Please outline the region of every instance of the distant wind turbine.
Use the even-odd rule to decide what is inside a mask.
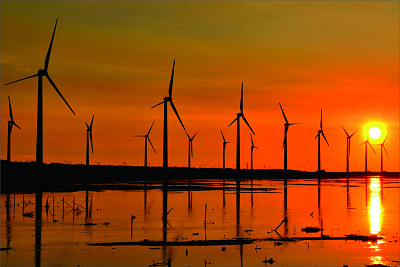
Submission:
[[[357,131],[357,129],[354,133],[353,131],[353,134],[349,135],[343,126],[342,127],[347,136],[347,148],[346,165],[346,172],[349,172],[349,164],[350,150],[350,146],[351,138]]]
[[[164,104],[164,119],[163,140],[163,167],[168,167],[168,142],[167,123],[167,103],[169,102],[172,108],[180,122],[184,130],[185,130],[185,128],[182,121],[179,116],[179,115],[172,100],[172,92],[173,82],[174,72],[175,60],[174,60],[172,72],[170,82],[168,93],[168,97],[164,97],[163,101],[157,104],[152,107],[153,108],[159,105]]]
[[[138,135],[133,137],[144,137],[145,139],[145,145],[144,162],[144,167],[146,167],[148,166],[147,155],[147,142],[148,140],[150,144],[155,154],[156,152],[153,145],[152,145],[151,141],[149,137],[150,132],[155,122],[155,120],[154,120],[146,135]]]
[[[223,169],[225,169],[225,156],[226,144],[229,143],[231,143],[226,141],[224,136],[222,132],[222,130],[220,130],[223,140]]]
[[[85,125],[87,126],[86,132],[87,130],[86,141],[86,165],[89,165],[89,140],[90,138],[91,149],[93,154],[93,148],[92,133],[92,129],[94,116],[93,114],[90,125],[88,125],[85,121]]]
[[[287,170],[287,136],[288,130],[290,125],[294,125],[299,124],[301,123],[289,123],[286,116],[280,103],[279,104],[280,108],[282,112],[285,121],[284,128],[284,137],[283,146],[282,146],[284,149],[284,170]]]
[[[10,152],[11,148],[11,135],[12,129],[14,125],[19,129],[21,129],[14,121],[13,116],[10,99],[10,98],[8,95],[9,105],[10,120],[8,122],[8,134],[7,151],[7,161],[10,162],[11,160]]]
[[[253,152],[254,148],[259,149],[258,147],[254,146],[253,139],[252,140],[252,135],[250,132],[251,142],[251,170],[253,170]]]
[[[188,168],[191,168],[191,158],[193,158],[193,140],[197,134],[197,131],[191,138],[189,135],[185,130],[185,132],[188,138],[188,146],[189,144],[188,149]]]
[[[388,133],[387,135],[382,143],[383,144],[377,144],[380,146],[381,150],[381,172],[383,172],[383,150],[385,151],[388,157],[389,157],[388,153],[384,145],[388,136]]]
[[[369,171],[368,170],[367,165],[367,157],[368,145],[369,145],[371,149],[372,149],[374,153],[376,153],[369,141],[367,137],[366,141],[365,141],[359,145],[363,145],[364,143],[365,147],[365,172]]]
[[[38,77],[38,95],[37,118],[37,132],[36,155],[36,163],[43,163],[43,77],[46,77],[50,83],[72,112],[75,115],[74,111],[72,109],[61,93],[58,89],[55,84],[50,77],[47,70],[48,70],[49,61],[53,42],[57,24],[58,20],[57,18],[55,25],[47,54],[45,59],[44,68],[38,70],[37,74],[4,84],[5,85],[14,83],[31,78]]]
[[[328,146],[329,146],[329,144],[324,134],[322,125],[322,110],[321,108],[321,113],[320,126],[320,130],[318,130],[318,133],[315,139],[318,137],[318,171],[321,171],[321,160],[320,145],[321,133],[325,140]]]
[[[247,125],[253,134],[256,135],[247,121],[243,113],[243,81],[242,83],[241,92],[240,111],[237,115],[236,119],[233,121],[232,122],[228,127],[232,125],[236,120],[237,122],[237,140],[236,159],[236,169],[240,169],[240,118],[242,117],[244,121]]]

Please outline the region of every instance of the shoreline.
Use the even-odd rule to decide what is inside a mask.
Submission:
[[[189,179],[196,180],[214,180],[218,179],[235,180],[238,178],[242,181],[254,179],[275,179],[279,180],[288,179],[327,179],[350,178],[364,178],[373,176],[377,176],[387,178],[399,178],[399,172],[323,172],[312,172],[295,170],[269,169],[254,169],[256,170],[244,169],[238,170],[234,169],[206,168],[170,167],[166,169],[162,167],[114,166],[116,165],[75,165],[58,163],[44,164],[38,165],[34,162],[8,162],[1,159],[1,193],[24,191],[28,189],[32,191],[40,191],[53,190],[57,191],[62,188],[71,190],[75,187],[85,188],[85,186],[93,185],[116,184],[135,182],[149,182],[160,183],[167,180],[170,183]]]

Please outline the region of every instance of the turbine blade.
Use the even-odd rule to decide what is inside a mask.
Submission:
[[[47,72],[50,56],[52,47],[55,33],[57,25],[58,19],[59,18],[57,18],[53,32],[51,40],[48,51],[47,52],[46,58],[45,59],[44,70],[46,70]]]
[[[240,108],[241,113],[243,113],[243,83],[242,81],[241,91],[241,95]]]
[[[172,91],[173,83],[174,73],[175,59],[174,60],[173,66],[170,82],[169,89],[168,94],[169,92],[169,97],[172,97]]]
[[[193,140],[197,134],[197,131],[191,139]]]
[[[231,125],[230,123],[228,127],[230,127],[237,119],[236,117],[231,123]]]
[[[252,146],[254,146],[254,145],[251,133],[250,132],[251,142]]]
[[[70,106],[63,96],[54,83],[48,74],[46,74],[46,76],[48,80],[54,88],[59,95],[63,100],[75,116],[75,113]]]
[[[33,74],[35,75],[31,75],[31,76],[16,80],[8,83],[4,84],[4,86],[14,83],[24,80],[38,76],[38,74]]]
[[[92,129],[93,122],[94,116],[93,114],[92,119],[90,125],[90,129]]]
[[[90,140],[92,152],[93,154],[93,144],[92,135],[92,131],[90,131]]]
[[[254,148],[259,149],[258,147],[254,146]]]
[[[8,95],[9,105],[9,112],[11,121],[13,121],[13,115],[11,105],[10,98]]]
[[[328,146],[329,146],[329,144],[324,134],[324,132],[322,132],[323,137],[325,140]]]
[[[222,130],[220,130],[222,137],[224,142],[226,142],[226,141],[222,132]]]
[[[190,138],[189,134],[185,131],[186,134],[189,140],[189,142],[191,138]]]
[[[242,115],[243,119],[253,134],[255,135],[255,134],[251,127],[244,116],[245,115]]]
[[[181,119],[180,118],[178,113],[176,109],[174,103],[173,105],[172,99],[170,102],[171,106],[180,122],[184,130],[185,130],[185,128]]]
[[[384,145],[382,145],[384,150],[386,153],[389,158],[389,155]]]
[[[375,154],[376,152],[368,140],[367,142],[370,147],[374,152]]]
[[[342,127],[347,136],[347,137],[351,137],[349,135],[343,126]]]
[[[303,123],[289,123],[289,125],[296,125],[301,124]]]
[[[90,129],[89,125],[85,122],[85,126],[86,125],[88,129]]]
[[[384,145],[389,134],[390,133],[388,133],[385,138],[382,144]]]
[[[316,139],[320,134],[319,132],[314,139]]]
[[[354,133],[350,135],[350,139],[355,133],[359,130],[354,131],[356,132],[352,132]]]
[[[152,128],[155,122],[155,120],[154,120],[147,134],[148,135],[149,135]]]
[[[148,140],[155,154],[156,154],[156,151],[154,147],[151,142],[150,138],[147,136],[147,140]]]
[[[22,129],[13,121],[12,122],[18,129]]]
[[[151,107],[151,109],[155,107],[164,103],[164,101],[161,102]]]
[[[280,103],[279,104],[280,108],[282,112],[284,119],[286,123],[289,123],[286,117],[282,107]]]

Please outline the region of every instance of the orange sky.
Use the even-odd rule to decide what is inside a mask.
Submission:
[[[290,128],[288,139],[288,168],[314,171],[317,167],[317,143],[314,139],[319,127],[319,111],[323,107],[324,121],[324,132],[331,146],[322,145],[322,167],[328,171],[345,171],[346,140],[342,125],[349,131],[359,130],[352,140],[351,170],[364,170],[364,147],[359,145],[364,139],[362,128],[370,121],[381,121],[390,133],[386,145],[390,158],[385,157],[385,170],[399,172],[399,3],[395,1],[374,1],[356,2],[332,1],[278,2],[272,1],[250,2],[233,1],[209,2],[149,2],[131,1],[121,2],[75,1],[7,2],[1,1],[1,84],[34,74],[38,68],[42,68],[56,18],[59,18],[48,72],[77,115],[73,115],[48,83],[44,80],[44,162],[85,163],[86,122],[95,114],[93,129],[94,152],[91,156],[91,163],[143,165],[143,139],[130,137],[146,133],[152,122],[156,121],[150,137],[158,153],[149,152],[149,163],[153,166],[162,164],[162,107],[149,109],[167,94],[173,60],[176,59],[173,100],[190,135],[199,132],[194,141],[193,167],[220,167],[222,163],[222,139],[219,132],[221,128],[230,143],[227,147],[227,167],[235,167],[236,128],[228,126],[239,111],[240,87],[244,81],[244,114],[255,132],[254,143],[261,148],[254,153],[254,168],[283,168],[283,119],[277,102],[281,102],[289,121],[304,123]],[[37,78],[1,87],[1,158],[6,159],[8,107],[7,95],[11,97],[15,122],[23,129],[12,129],[12,160],[35,160],[36,130]],[[169,108],[169,161],[171,166],[187,166],[187,137]],[[249,130],[242,123],[242,167],[246,167],[250,154]],[[380,171],[380,154],[369,153],[369,171]]]

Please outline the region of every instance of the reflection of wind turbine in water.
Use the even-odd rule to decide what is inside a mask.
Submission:
[[[38,192],[37,194],[36,192],[35,207],[35,266],[40,266],[41,264],[41,244],[42,224],[42,192]]]
[[[300,123],[289,123],[286,116],[280,103],[279,104],[279,105],[281,109],[285,122],[284,127],[284,139],[283,143],[284,153],[284,170],[287,170],[287,138],[288,130],[290,125],[295,125]]]
[[[86,127],[87,127],[86,150],[86,165],[89,165],[89,140],[90,138],[91,149],[93,154],[93,148],[92,133],[92,129],[94,116],[93,114],[92,119],[90,125],[90,126],[85,122]]]
[[[240,219],[240,180],[238,177],[236,180],[236,232],[237,238],[241,238]],[[240,249],[240,254],[241,266],[243,266],[243,245],[242,243],[239,245]]]
[[[284,236],[287,237],[288,233],[288,205],[287,207],[288,201],[288,197],[287,178],[285,178],[284,181]]]
[[[225,156],[226,144],[229,143],[231,143],[226,141],[224,136],[222,132],[222,130],[220,130],[223,140],[223,169],[225,169]]]
[[[346,134],[347,138],[346,141],[347,139],[347,147],[346,152],[347,150],[346,157],[346,172],[349,172],[349,165],[350,149],[351,138],[357,131],[357,130],[350,135],[347,132],[343,126],[342,127],[343,129]]]
[[[240,111],[241,112],[237,113],[237,117],[228,127],[232,125],[236,120],[237,122],[237,140],[236,159],[236,169],[240,169],[240,118],[242,117],[244,121],[247,125],[253,134],[255,135],[254,131],[252,129],[246,119],[243,112],[243,81],[242,83],[241,92]]]
[[[323,219],[321,205],[321,180],[319,176],[318,178],[318,215],[320,224],[321,232],[321,238],[323,235]]]
[[[11,135],[12,129],[14,125],[19,129],[21,129],[14,121],[13,116],[10,99],[9,95],[8,97],[9,103],[9,111],[10,119],[8,122],[8,131],[7,148],[7,161],[10,162],[11,160],[10,152],[11,148]]]
[[[191,168],[191,158],[193,158],[193,140],[197,134],[197,131],[191,138],[189,135],[185,130],[185,132],[188,138],[188,146],[189,144],[188,151],[188,168]]]
[[[258,147],[254,146],[253,139],[252,140],[252,135],[250,132],[251,142],[251,170],[253,170],[253,152],[254,148],[259,149]]]
[[[50,77],[47,70],[48,70],[49,61],[53,42],[57,24],[58,20],[57,18],[55,25],[50,43],[45,60],[44,69],[39,69],[37,73],[28,77],[24,78],[11,82],[4,84],[6,85],[14,83],[31,78],[38,77],[38,95],[37,118],[37,132],[36,155],[36,163],[43,163],[43,81],[43,77],[46,77],[50,83],[72,112],[75,115],[74,111],[72,109],[61,93],[58,89],[55,84]]]
[[[155,120],[154,120],[146,135],[137,135],[133,137],[144,137],[145,145],[144,162],[144,167],[146,167],[148,166],[147,153],[147,142],[148,140],[154,152],[155,153],[156,153],[155,149],[151,142],[149,135],[155,122]]]
[[[172,92],[173,82],[174,72],[175,60],[174,60],[172,72],[170,82],[168,93],[168,97],[164,97],[163,101],[157,104],[152,107],[153,108],[159,105],[164,104],[164,118],[163,139],[163,167],[168,167],[168,141],[167,122],[167,106],[168,102],[169,102],[171,106],[182,126],[185,131],[185,128],[181,119],[180,118],[178,113],[172,100]]]
[[[359,145],[363,145],[364,143],[365,147],[365,172],[368,172],[367,163],[368,163],[367,159],[368,145],[369,145],[371,149],[372,149],[374,153],[376,153],[369,141],[367,137],[366,141],[365,141]]]
[[[322,116],[322,110],[321,108],[321,113],[320,126],[320,130],[318,130],[318,133],[315,139],[318,137],[318,171],[321,171],[321,160],[320,145],[321,133],[325,140],[328,146],[329,146],[329,144],[325,136],[323,131]]]

